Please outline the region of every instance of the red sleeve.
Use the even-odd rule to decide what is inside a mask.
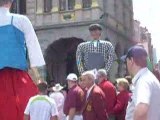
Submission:
[[[106,107],[105,103],[105,99],[104,95],[100,93],[96,93],[96,95],[95,93],[92,99],[93,99],[93,106],[98,120],[106,120],[107,118]]]
[[[117,100],[115,105],[113,109],[113,113],[116,114],[118,114],[122,112],[124,108],[124,98],[120,93],[117,97]]]

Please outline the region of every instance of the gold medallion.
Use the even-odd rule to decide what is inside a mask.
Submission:
[[[87,111],[90,111],[88,112],[92,111],[92,107],[91,104],[88,104],[87,107]]]

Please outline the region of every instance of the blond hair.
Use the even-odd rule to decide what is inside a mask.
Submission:
[[[125,90],[128,90],[129,88],[129,83],[127,79],[123,78],[119,78],[117,79],[116,80],[118,85],[119,85],[123,86]]]

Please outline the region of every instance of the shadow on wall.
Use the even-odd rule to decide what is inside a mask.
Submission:
[[[74,37],[70,38],[61,38],[55,41],[49,45],[45,51],[45,58],[47,70],[47,79],[48,83],[52,82],[56,83],[60,83],[62,84],[66,83],[65,81],[67,74],[71,73],[75,72],[74,73],[78,74],[78,71],[76,63],[76,53],[77,47],[82,41],[83,43],[83,39],[78,38]]]

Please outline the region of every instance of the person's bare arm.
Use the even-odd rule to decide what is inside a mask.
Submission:
[[[76,109],[75,108],[71,108],[69,111],[68,117],[69,116],[68,120],[73,120],[76,112]]]
[[[29,120],[29,115],[24,114],[24,120]]]
[[[52,116],[50,120],[58,120],[58,117],[56,116]]]
[[[41,73],[44,73],[45,60],[44,59],[41,48],[40,44],[35,31],[31,22],[28,18],[29,17],[23,16],[21,22],[22,22],[21,25],[22,32],[24,33],[25,41],[27,50],[27,54],[28,66],[30,70],[31,68],[31,74],[32,72],[35,82],[38,83],[36,82],[40,80],[44,80],[43,78],[43,74]],[[42,70],[43,72],[41,72]]]
[[[40,66],[42,67],[33,67],[29,70],[31,70],[30,73],[31,71],[36,84],[40,82],[41,81],[45,81],[45,79],[43,75],[45,72],[45,66]]]
[[[135,109],[134,116],[134,120],[147,120],[148,111],[149,107],[149,105],[144,103],[139,103]]]

